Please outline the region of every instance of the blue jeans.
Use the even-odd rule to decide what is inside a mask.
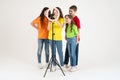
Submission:
[[[49,40],[45,39],[38,39],[38,52],[37,50],[38,63],[41,63],[41,55],[43,47],[43,43],[45,43],[45,51],[46,59],[46,63],[50,62],[49,61]]]
[[[75,53],[76,49],[76,37],[72,37],[74,38],[68,38],[67,41],[67,47],[70,58],[70,65],[72,66],[76,66],[76,51]]]
[[[69,59],[69,55],[68,50],[66,45],[65,55],[64,64],[68,65]],[[78,65],[78,61],[79,51],[79,42],[76,47],[76,67]]]
[[[58,52],[58,53],[61,66],[63,66],[64,65],[63,58],[62,43],[62,41],[58,41],[52,40],[54,41],[50,40],[49,41],[49,42],[51,46],[51,48],[52,54],[55,58],[53,58],[53,63],[54,67],[56,64],[55,60],[56,58],[56,47]],[[54,46],[53,46],[52,45],[52,41],[53,43]],[[53,48],[53,49],[52,51],[52,46]]]
[[[68,65],[69,61],[69,55],[67,45],[66,46],[65,55],[64,64],[67,65]]]
[[[78,61],[79,51],[79,42],[76,47],[76,65],[78,65]]]

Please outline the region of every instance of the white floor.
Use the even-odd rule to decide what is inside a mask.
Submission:
[[[60,71],[62,70],[58,70],[55,72],[50,72],[48,69],[48,71],[45,78],[43,78],[43,77],[45,70],[46,69],[40,70],[37,65],[38,64],[33,64],[24,62],[24,60],[21,60],[11,56],[0,56],[0,80],[120,80],[120,65],[116,64],[112,65],[105,65],[89,67],[89,66],[84,67],[80,67],[80,70],[75,72],[65,72],[66,76],[63,76],[62,72]]]

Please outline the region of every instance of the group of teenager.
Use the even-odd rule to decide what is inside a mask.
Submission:
[[[49,61],[49,45],[51,46],[52,56],[53,54],[56,58],[56,51],[57,49],[60,62],[59,60],[61,66],[63,70],[72,72],[78,70],[78,56],[79,50],[80,34],[80,21],[78,17],[76,16],[77,6],[75,5],[73,5],[69,7],[69,14],[66,14],[64,17],[62,11],[60,7],[57,7],[53,9],[53,13],[54,21],[50,21],[48,18],[48,12],[49,8],[48,7],[44,7],[40,15],[41,16],[39,16],[31,22],[31,25],[38,30],[38,48],[37,52],[38,64],[40,68],[40,69],[44,68],[41,62],[41,56],[43,47],[43,43],[44,44],[46,59],[46,65],[48,65]],[[62,30],[65,25],[65,38],[67,42],[66,45],[65,53],[65,57],[63,57],[62,42]],[[53,60],[53,64],[52,71],[56,71],[56,64],[55,60]],[[53,24],[51,23],[54,23],[54,38],[53,40],[52,28]],[[70,66],[69,63],[69,58],[70,60]],[[53,50],[52,52],[52,48],[54,48]],[[53,45],[54,42],[54,47]]]

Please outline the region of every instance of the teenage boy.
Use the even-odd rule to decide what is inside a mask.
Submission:
[[[79,49],[80,35],[80,28],[81,28],[80,24],[80,20],[77,16],[76,14],[77,10],[77,6],[73,5],[69,7],[69,14],[72,15],[73,19],[74,22],[77,27],[78,31],[77,40],[76,53],[75,52],[76,56],[76,66],[78,66],[78,57]],[[66,68],[70,67],[68,65],[69,60],[69,56],[68,49],[66,47],[65,55],[65,59],[64,63]]]

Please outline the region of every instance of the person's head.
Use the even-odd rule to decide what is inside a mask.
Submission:
[[[72,15],[68,14],[66,15],[65,16],[66,27],[65,31],[67,31],[67,27],[70,26],[71,29],[70,29],[72,33],[72,28],[73,24],[74,24]]]
[[[69,8],[69,14],[73,16],[75,16],[77,10],[77,6],[73,5]]]
[[[73,20],[73,18],[70,14],[66,14],[68,15],[65,15],[65,20],[66,24],[71,24]]]
[[[46,14],[47,16],[47,11],[49,8],[48,7],[44,7],[40,15],[40,20],[41,18],[40,22],[43,23],[44,23],[44,19]]]
[[[59,18],[63,18],[63,14],[61,9],[58,7],[56,7],[53,11],[55,17],[57,17],[59,13],[59,17]],[[56,11],[56,9],[57,9],[57,10]],[[58,11],[59,11],[59,12],[58,13]]]

